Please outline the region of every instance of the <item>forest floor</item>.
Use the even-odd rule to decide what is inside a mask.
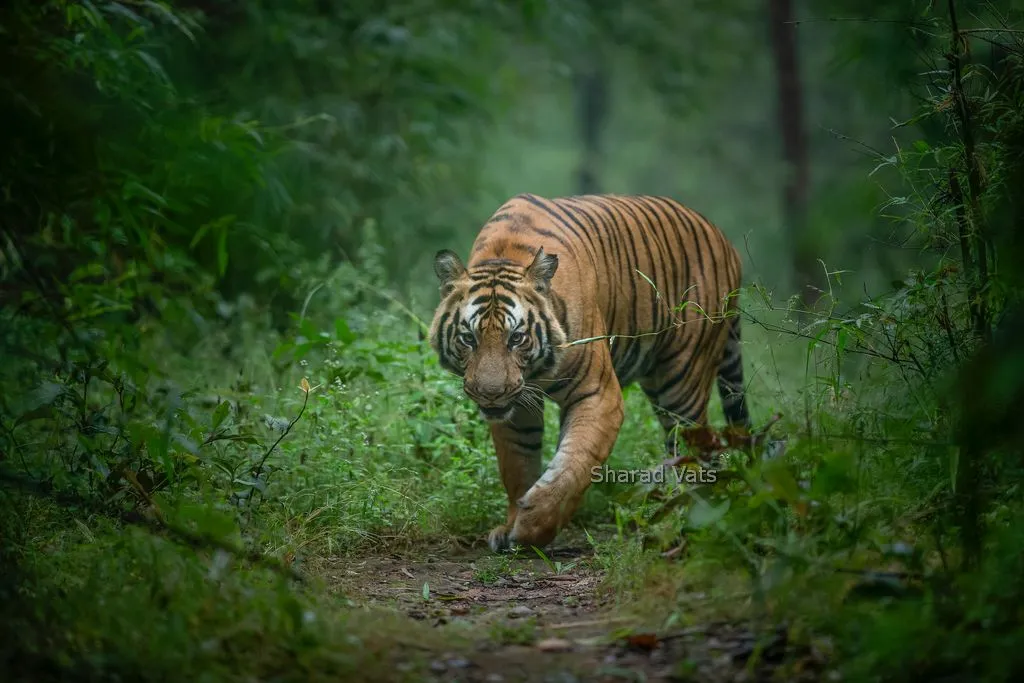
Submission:
[[[578,681],[743,681],[778,680],[777,664],[787,660],[785,681],[821,681],[826,658],[820,653],[787,647],[786,628],[778,628],[759,640],[745,624],[716,621],[694,624],[660,633],[631,609],[601,596],[602,571],[594,566],[591,546],[581,537],[566,535],[545,551],[546,560],[535,554],[497,555],[485,547],[432,549],[324,561],[317,571],[334,591],[360,606],[393,610],[410,620],[428,623],[440,637],[414,643],[404,642],[389,654],[398,670],[428,670],[429,680],[497,683],[519,681],[567,683]]]

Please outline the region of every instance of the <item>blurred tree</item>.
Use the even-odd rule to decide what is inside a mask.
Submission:
[[[813,302],[811,288],[816,279],[816,259],[806,235],[806,211],[810,179],[808,147],[805,128],[798,48],[792,4],[792,0],[768,0],[768,15],[777,84],[777,112],[782,144],[782,153],[787,166],[782,199],[784,221],[789,234],[793,273],[799,293],[806,307]]]
[[[582,195],[601,192],[600,168],[602,159],[601,140],[608,114],[611,82],[607,61],[604,50],[599,48],[589,51],[590,59],[574,71],[574,84],[577,122],[582,144],[581,160],[577,173],[577,192]]]
[[[591,191],[602,184],[599,171],[603,149],[602,132],[616,103],[612,91],[616,79],[623,78],[649,86],[657,96],[657,101],[677,123],[717,102],[717,88],[729,81],[757,51],[750,39],[754,15],[746,2],[699,0],[683,5],[673,0],[657,0],[643,4],[615,1],[567,0],[550,6],[539,35],[553,64],[569,65],[563,69],[572,76],[576,126],[582,146],[580,163],[574,182],[579,191]],[[686,163],[681,157],[675,164]]]

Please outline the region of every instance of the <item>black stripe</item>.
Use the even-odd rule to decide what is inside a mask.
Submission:
[[[526,200],[543,210],[546,213],[558,224],[573,235],[578,242],[582,244],[584,235],[571,225],[567,219],[565,208],[554,201],[550,201],[550,206],[545,202],[533,196],[527,196]],[[583,228],[574,217],[573,220],[581,230]],[[573,248],[569,250],[575,251]]]
[[[571,409],[582,401],[599,394],[602,390],[600,387],[586,393],[578,395],[562,405],[562,410],[568,413]]]
[[[698,345],[691,346],[687,344],[685,346],[692,351],[690,358],[686,362],[680,370],[660,384],[658,390],[659,396],[663,396],[674,388],[681,383],[684,378],[690,373],[691,368],[691,364],[697,356],[698,350]],[[703,331],[698,339],[698,341],[703,340]]]
[[[476,281],[491,279],[499,277],[513,281],[522,281],[522,275],[519,271],[504,267],[496,268],[479,268],[473,265],[473,270],[469,275],[471,280]]]
[[[701,227],[701,233],[707,245],[707,251],[711,264],[711,276],[714,287],[710,288],[708,304],[714,303],[717,308],[713,311],[708,311],[709,315],[713,315],[718,316],[721,312],[721,293],[719,287],[719,273],[718,260],[716,254],[719,245],[717,238],[713,244],[711,239],[715,237],[715,233],[710,224],[698,214],[689,209],[687,210],[696,215],[699,220],[698,223]]]
[[[587,353],[580,353],[576,358],[573,366],[564,368],[562,371],[570,378],[568,387],[565,390],[566,396],[570,396],[586,377],[591,365],[593,354]],[[549,394],[553,393],[549,390]]]
[[[543,425],[539,426],[520,426],[513,423],[509,423],[508,426],[514,431],[520,434],[528,435],[543,434],[544,430]]]
[[[563,236],[549,230],[535,226],[531,226],[531,230],[537,234],[557,241],[562,248],[567,252],[571,253],[574,249],[573,244]]]
[[[542,441],[535,442],[521,441],[510,439],[506,442],[527,451],[534,451],[542,449],[543,445]]]
[[[597,263],[598,259],[597,248],[595,242],[595,236],[592,230],[588,230],[581,220],[580,214],[579,210],[567,201],[555,200],[553,204],[563,217],[562,221],[565,227],[576,236],[580,246],[588,252],[592,263]],[[569,224],[569,220],[574,226]]]
[[[468,293],[471,294],[482,289],[502,287],[514,293],[517,292],[514,283],[510,283],[499,279],[493,279],[488,281],[479,282],[473,285],[469,288]]]
[[[577,198],[570,198],[564,203],[574,210],[576,215],[586,221],[587,225],[586,234],[588,235],[595,264],[609,263],[610,246],[606,242],[605,236],[599,225],[598,216],[592,215],[591,211],[595,206],[593,201],[582,201]]]
[[[567,308],[564,299],[556,293],[552,292],[548,295],[554,309],[555,317],[567,339],[570,335],[570,330],[567,315]]]
[[[539,208],[552,217],[556,223],[562,226],[574,235],[579,241],[579,235],[561,218],[548,206],[546,202],[532,195],[523,195],[521,198]],[[533,227],[534,232],[557,240],[564,247],[569,251],[574,251],[573,246],[570,242],[565,241],[563,237],[553,232],[541,228]]]
[[[659,330],[675,322],[674,304],[674,293],[678,287],[685,287],[675,256],[671,247],[665,225],[657,206],[651,202],[650,198],[645,196],[640,199],[641,207],[651,226],[651,231],[658,243],[661,256],[660,260],[665,276],[662,286],[662,295],[664,299],[662,306],[659,310],[662,316],[667,316],[667,320],[655,326]],[[659,335],[652,346],[651,354],[656,355],[662,347],[668,335]]]
[[[623,224],[623,216],[616,203],[609,202],[607,206],[601,205],[610,222],[610,230],[614,237],[616,244],[621,237],[622,243],[626,248],[621,247],[616,251],[615,258],[624,260],[627,267],[623,268],[622,264],[618,264],[618,270],[625,278],[630,287],[630,297],[626,304],[629,308],[630,314],[630,332],[634,333],[638,330],[640,323],[637,313],[637,275],[633,272],[634,268],[630,263],[630,250],[633,241],[629,238],[629,233],[619,229]]]
[[[590,226],[591,233],[600,248],[601,253],[599,262],[608,263],[609,246],[605,240],[605,236],[598,226],[597,219],[591,213],[595,208],[595,202],[588,199],[572,198],[568,198],[567,201],[573,204],[579,214],[586,218]]]
[[[549,395],[553,395],[561,392],[570,383],[571,379],[559,379],[548,386],[546,391]]]
[[[537,250],[535,247],[519,242],[513,242],[508,245],[509,248],[525,251],[532,255],[536,254]]]
[[[636,211],[632,201],[625,198],[622,202],[622,211],[629,213],[633,220],[632,224],[634,229],[630,231],[630,235],[639,236],[641,242],[647,253],[648,260],[653,268],[657,271],[657,260],[651,249],[646,232],[645,227]],[[643,331],[652,331],[658,328],[657,318],[658,310],[656,289],[645,282],[644,285],[647,289],[650,297],[652,329]],[[665,279],[656,272],[642,273],[657,283]],[[636,270],[643,272],[640,268],[638,250],[634,250],[637,256]],[[631,272],[631,277],[640,277],[637,273]],[[634,302],[634,306],[639,307],[639,300]],[[634,330],[636,334],[642,330]]]
[[[669,233],[671,237],[674,237],[678,244],[677,253],[683,257],[685,263],[686,271],[684,278],[680,279],[684,290],[694,281],[689,255],[691,250],[687,249],[684,237],[684,232],[687,227],[675,210],[674,202],[671,202],[662,198],[652,198],[652,201],[659,202],[666,218],[672,227],[672,229]],[[681,296],[683,292],[676,293]]]
[[[498,267],[514,266],[518,265],[514,260],[502,257],[492,257],[494,258],[485,259],[473,264],[473,268],[500,266]]]
[[[723,360],[719,367],[719,374],[722,375],[730,376],[742,369],[742,357],[738,354]]]
[[[512,218],[512,214],[505,212],[501,212],[493,215],[485,224],[485,226],[495,223],[501,222]]]

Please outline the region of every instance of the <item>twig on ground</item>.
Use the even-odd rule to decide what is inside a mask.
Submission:
[[[629,621],[630,617],[610,617],[572,622],[561,623],[548,626],[551,629],[565,629],[603,625],[622,622]]]

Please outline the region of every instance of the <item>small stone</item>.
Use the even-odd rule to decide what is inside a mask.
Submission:
[[[447,667],[454,669],[465,669],[470,667],[474,664],[468,660],[464,658],[452,658],[447,661]]]
[[[536,648],[544,652],[565,652],[572,649],[572,643],[567,640],[559,638],[548,638],[540,641],[536,644]]]
[[[446,671],[447,667],[445,663],[439,660],[435,660],[430,663],[430,671],[437,673],[442,673]]]
[[[526,606],[519,606],[512,608],[508,613],[509,618],[520,618],[532,616],[534,615],[534,611],[530,608]]]

